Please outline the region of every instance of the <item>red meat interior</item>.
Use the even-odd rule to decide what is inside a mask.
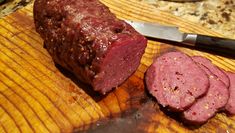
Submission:
[[[114,87],[116,87],[126,80],[138,67],[140,63],[141,58],[147,43],[145,38],[141,36],[138,36],[138,38],[123,38],[113,43],[111,48],[110,48],[101,65],[101,71],[96,76],[93,83],[93,87],[98,91],[104,93],[110,90]]]

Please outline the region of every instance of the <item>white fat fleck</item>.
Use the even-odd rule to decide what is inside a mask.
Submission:
[[[163,87],[163,90],[167,90],[167,87]]]
[[[66,31],[69,32],[70,30],[70,28],[66,28]]]
[[[209,78],[214,78],[214,76],[212,75],[210,75]]]
[[[104,45],[101,47],[106,49],[107,47],[108,46]]]
[[[119,37],[116,35],[115,35],[110,38],[114,40],[115,40]]]
[[[76,8],[73,8],[69,5],[68,5],[64,7],[64,10],[68,12],[70,14],[74,16],[73,19],[74,22],[80,22],[81,20],[84,16],[84,15],[77,12],[76,13]]]
[[[84,23],[82,27],[82,30],[85,31],[90,31],[88,30],[93,29],[93,27],[92,27],[86,23]]]
[[[194,97],[187,97],[186,100],[188,102],[194,101]]]
[[[68,5],[64,7],[65,11],[68,11],[68,13],[72,14],[76,11],[73,7],[72,9],[70,5]]]
[[[41,26],[39,26],[39,30],[43,30],[44,28]]]
[[[83,14],[79,14],[79,13],[75,15],[73,21],[76,22],[80,22],[84,17],[84,15]]]
[[[208,103],[204,105],[205,109],[209,109],[209,107]]]

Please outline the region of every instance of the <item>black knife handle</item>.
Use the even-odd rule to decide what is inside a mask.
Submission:
[[[217,52],[221,52],[232,55],[235,57],[235,40],[222,38],[216,37],[207,36],[203,35],[197,35],[196,39],[195,44],[196,47],[208,50],[211,50]]]

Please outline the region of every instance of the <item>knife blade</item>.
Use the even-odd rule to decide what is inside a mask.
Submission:
[[[147,37],[153,38],[170,41],[176,42],[184,44],[207,50],[211,50],[215,52],[221,52],[226,54],[233,55],[235,58],[235,40],[226,38],[224,38],[209,36],[198,34],[190,33],[186,33],[180,32],[179,28],[178,27],[162,25],[160,24],[143,22],[124,20],[129,24],[137,31],[141,34]]]

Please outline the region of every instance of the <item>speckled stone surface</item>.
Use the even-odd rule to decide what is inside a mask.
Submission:
[[[0,18],[2,18],[2,17],[11,13],[15,11],[20,8],[24,7],[25,6],[29,3],[33,1],[34,0],[6,0],[2,3],[0,3]]]
[[[153,5],[153,8],[156,8],[156,10],[160,10],[168,12],[185,19],[199,24],[203,26],[211,29],[227,37],[231,38],[235,38],[235,0],[199,0],[201,1],[196,0],[194,0],[199,2],[174,2],[170,0],[136,0]],[[4,2],[6,3],[0,5],[0,18],[26,5],[31,2],[33,2],[33,0],[5,0],[8,2]]]
[[[138,0],[140,1],[151,4],[152,5],[157,9],[168,12],[185,19],[199,24],[203,26],[211,29],[227,37],[231,38],[235,38],[235,0],[203,0],[196,2],[175,2],[160,0]]]

